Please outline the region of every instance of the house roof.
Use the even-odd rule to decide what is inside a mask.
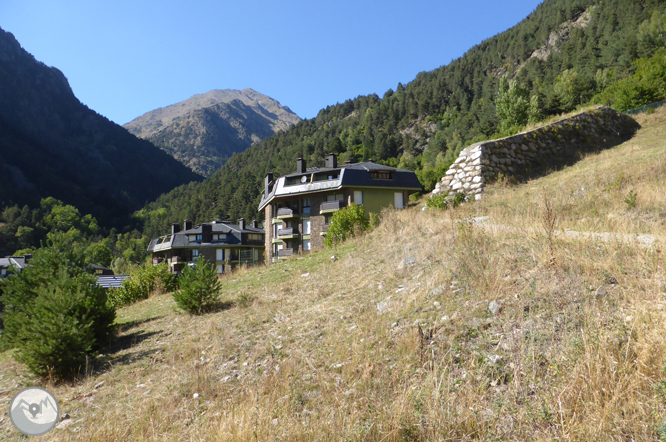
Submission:
[[[345,164],[335,168],[315,168],[307,169],[305,173],[293,173],[277,179],[273,184],[268,194],[262,191],[262,198],[258,210],[262,210],[272,199],[298,194],[321,192],[339,189],[343,187],[360,187],[389,188],[413,190],[421,190],[422,186],[414,172],[383,165],[372,162],[360,162],[362,163]],[[390,179],[379,179],[373,178],[372,172],[390,172]],[[333,171],[336,175],[330,175],[331,179],[319,181],[312,179],[317,175],[324,175]],[[290,185],[286,185],[287,179],[297,179],[301,177],[307,177],[305,182]]]
[[[218,247],[223,245],[230,246],[243,246],[239,235],[243,233],[264,235],[264,228],[246,226],[241,230],[239,225],[216,221],[217,222],[205,223],[184,231],[151,240],[147,250],[149,252],[154,252],[172,249]],[[190,241],[188,235],[199,235],[203,234],[203,225],[211,225],[211,234],[227,234],[226,240],[217,240],[212,242],[202,243]]]
[[[101,287],[106,289],[113,288],[119,288],[122,286],[122,282],[130,276],[128,275],[111,275],[109,276],[98,276],[97,285]]]
[[[21,272],[25,267],[30,266],[26,262],[27,260],[25,256],[9,256],[4,258],[0,258],[0,269],[7,269],[11,267]]]
[[[255,228],[251,227],[246,224],[244,229],[240,229],[239,225],[215,221],[217,222],[203,223],[206,225],[211,225],[212,229],[212,233],[229,233],[233,232],[246,233],[257,233],[264,234],[264,229],[259,227]],[[178,233],[188,235],[195,234],[203,234],[203,224],[184,231]]]

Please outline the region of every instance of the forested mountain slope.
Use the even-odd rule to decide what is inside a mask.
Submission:
[[[77,207],[83,213],[93,214],[105,225],[123,225],[131,212],[175,187],[202,178],[147,141],[142,140],[82,104],[74,95],[65,76],[58,69],[44,65],[23,49],[12,34],[0,29],[0,175],[3,179],[0,188],[0,206],[19,204],[38,205],[41,198],[50,196]]]
[[[188,217],[199,221],[217,218],[260,217],[256,212],[263,176],[271,170],[279,175],[292,171],[295,159],[301,155],[312,166],[323,165],[323,158],[329,152],[340,153],[342,162],[370,159],[415,170],[426,187],[440,176],[461,149],[472,142],[496,135],[499,130],[495,100],[501,76],[514,79],[530,92],[530,101],[542,116],[568,111],[589,100],[609,85],[631,74],[637,57],[648,57],[663,45],[664,2],[655,0],[546,0],[529,16],[512,28],[473,47],[462,57],[431,72],[422,72],[410,83],[386,92],[382,98],[376,95],[360,96],[321,110],[316,118],[302,121],[288,130],[258,143],[243,153],[232,157],[221,169],[203,183],[179,187],[141,210],[147,234],[163,232],[171,222]]]
[[[301,120],[298,116],[275,100],[251,89],[242,90],[215,90],[194,96],[179,103],[149,112],[124,125],[126,129],[138,136],[150,141],[198,173],[208,177],[221,167],[232,154],[242,152],[255,143],[291,126]]]

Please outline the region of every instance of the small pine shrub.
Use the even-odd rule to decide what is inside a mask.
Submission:
[[[82,257],[53,244],[35,252],[30,266],[3,282],[3,302],[5,307],[4,324],[5,328],[3,337],[7,346],[17,348],[16,359],[23,363],[34,373],[41,376],[62,379],[72,378],[84,371],[89,361],[98,349],[112,338],[115,310],[108,304],[106,291],[96,285],[96,277],[88,272],[88,268]]]
[[[215,265],[202,258],[196,259],[195,266],[185,268],[180,277],[180,289],[172,293],[173,297],[178,307],[192,314],[200,315],[214,305],[217,301],[222,287],[217,275]]]
[[[636,207],[637,201],[637,194],[634,190],[630,190],[627,196],[624,200],[625,204],[627,205],[627,209],[632,209]]]
[[[331,219],[324,243],[325,247],[332,247],[370,229],[370,221],[366,215],[365,210],[363,206],[352,203],[351,204],[335,213]]]

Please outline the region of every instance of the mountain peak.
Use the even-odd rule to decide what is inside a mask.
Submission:
[[[186,100],[146,113],[123,126],[138,137],[149,140],[198,173],[209,175],[222,166],[232,154],[242,152],[253,144],[280,131],[287,129],[301,119],[287,107],[283,106],[277,101],[250,88],[241,90],[227,89],[216,89],[200,94],[195,95]]]

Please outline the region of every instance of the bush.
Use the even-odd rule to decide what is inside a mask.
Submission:
[[[442,194],[442,193],[434,195],[426,201],[426,207],[430,208],[445,209],[450,207],[455,208],[464,202],[468,200],[465,194],[461,192],[457,192],[453,195],[447,192],[446,194]]]
[[[162,290],[166,292],[170,292],[177,289],[178,281],[176,275],[170,274],[166,262],[155,265],[149,262],[142,266],[133,266],[129,271],[129,278],[123,281],[122,287],[113,291],[110,297],[110,302],[117,307],[130,304],[147,298],[154,292],[158,290]]]
[[[217,301],[222,287],[217,275],[215,266],[204,259],[200,258],[196,260],[194,267],[186,267],[180,277],[180,289],[172,294],[178,307],[192,314],[201,314],[206,310],[213,306]]]
[[[426,200],[426,207],[431,208],[443,209],[447,209],[449,205],[447,197],[450,194],[446,193],[441,193],[433,195]]]
[[[5,307],[4,324],[5,345],[17,348],[16,359],[23,363],[34,373],[41,376],[51,376],[57,379],[71,378],[84,370],[90,357],[113,336],[113,324],[116,311],[108,305],[106,292],[96,285],[96,277],[90,274],[83,258],[52,243],[49,247],[39,249],[34,253],[31,266],[3,281],[3,302]]]
[[[369,230],[370,226],[370,221],[366,216],[364,207],[361,205],[352,204],[340,210],[333,215],[330,222],[324,242],[325,247],[332,247],[347,240],[349,238],[354,237],[358,234]]]

